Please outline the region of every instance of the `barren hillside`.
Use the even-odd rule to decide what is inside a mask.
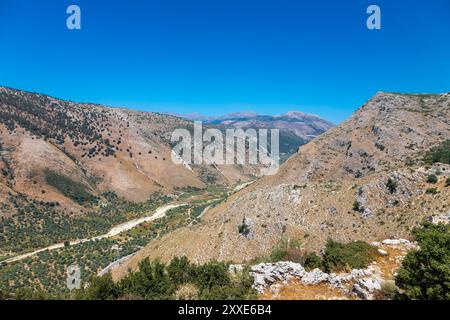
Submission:
[[[71,230],[70,238],[77,238],[77,223],[90,214],[95,222],[100,209],[111,199],[118,199],[123,202],[144,203],[158,196],[180,194],[184,191],[204,188],[208,185],[231,186],[253,179],[257,169],[247,166],[233,166],[224,168],[202,165],[187,167],[171,162],[171,150],[170,137],[173,130],[179,128],[192,129],[192,122],[172,116],[134,111],[91,104],[83,104],[60,100],[49,96],[0,87],[0,211],[2,236],[0,240],[0,254],[5,246],[10,247],[18,236],[24,241],[23,249],[52,244],[36,240],[50,234],[55,235],[55,240],[65,240],[70,235],[56,235],[64,230]],[[110,217],[100,217],[112,223],[113,211]]]

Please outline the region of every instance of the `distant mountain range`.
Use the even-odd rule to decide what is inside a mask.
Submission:
[[[195,113],[191,114],[175,114],[176,116],[193,121],[202,121],[206,124],[217,126],[230,127],[246,130],[250,128],[257,129],[280,129],[280,148],[281,160],[284,161],[297,151],[299,147],[310,141],[328,130],[334,127],[333,123],[323,119],[316,115],[308,114],[298,111],[291,111],[287,113],[279,115],[261,115],[254,112],[247,112],[233,113],[222,116],[207,116]]]

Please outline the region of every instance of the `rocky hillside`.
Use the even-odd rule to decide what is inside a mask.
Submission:
[[[379,93],[356,111],[348,120],[305,145],[281,167],[277,175],[263,178],[233,195],[223,204],[207,212],[199,225],[180,229],[151,243],[127,263],[116,269],[114,275],[119,277],[145,257],[159,257],[167,259],[177,255],[186,255],[194,261],[201,262],[213,259],[242,262],[267,254],[283,237],[299,239],[305,249],[320,251],[328,238],[343,242],[355,240],[376,241],[392,237],[409,238],[411,228],[427,217],[447,214],[450,208],[449,163],[426,164],[424,160],[433,148],[440,145],[450,138],[450,94],[432,95],[412,95],[385,93]]]
[[[334,127],[334,124],[317,116],[297,111],[292,111],[285,114],[279,115],[261,115],[254,113],[234,113],[219,117],[209,117],[193,114],[180,116],[188,119],[202,121],[207,124],[222,127],[229,127],[246,130],[249,129],[280,129],[280,155],[282,162],[298,151],[298,148],[321,134]]]

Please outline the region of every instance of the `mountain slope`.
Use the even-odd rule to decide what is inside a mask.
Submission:
[[[187,190],[206,188],[208,184],[230,186],[253,179],[258,170],[249,166],[229,166],[225,168],[204,165],[192,166],[192,170],[180,165],[175,165],[171,160],[172,149],[170,139],[172,131],[178,128],[192,129],[192,122],[171,116],[65,101],[44,95],[0,87],[0,211],[1,225],[0,249],[11,246],[14,239],[6,235],[21,236],[27,244],[23,250],[50,244],[32,240],[24,234],[56,235],[54,241],[77,238],[75,225],[87,219],[89,215],[93,215],[92,231],[94,232],[99,219],[113,221],[114,214],[106,218],[98,214],[112,198],[122,203],[147,202],[166,195],[180,194]],[[66,235],[53,231],[59,228],[66,231]]]
[[[168,259],[176,255],[186,255],[194,261],[203,262],[211,259],[245,261],[268,253],[282,237],[300,239],[305,249],[320,251],[328,237],[345,242],[355,240],[373,241],[393,237],[408,237],[411,229],[426,217],[434,215],[447,214],[450,206],[450,191],[444,182],[449,175],[450,165],[436,164],[431,167],[424,166],[423,158],[430,149],[450,138],[450,94],[434,95],[410,95],[379,93],[354,113],[347,121],[325,133],[301,148],[299,152],[282,165],[277,175],[263,178],[232,196],[224,203],[206,213],[201,224],[188,228],[182,228],[151,243],[128,262],[114,271],[115,277],[123,276],[128,268],[136,268],[138,262],[146,257]],[[433,173],[440,173],[438,184],[427,183],[427,176]],[[238,232],[244,222],[249,232],[245,235]]]

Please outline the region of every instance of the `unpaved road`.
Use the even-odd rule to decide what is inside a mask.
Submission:
[[[143,223],[150,222],[164,217],[169,210],[186,205],[187,204],[173,204],[169,205],[166,205],[158,208],[153,215],[145,217],[139,218],[134,219],[114,227],[106,234],[92,238],[75,240],[70,242],[70,247],[81,243],[109,238],[116,236],[126,231],[130,230],[139,225]],[[32,252],[16,256],[12,258],[2,261],[7,264],[19,261],[35,255],[46,250],[50,251],[62,248],[64,247],[64,243],[59,243],[40,249],[36,250]]]

